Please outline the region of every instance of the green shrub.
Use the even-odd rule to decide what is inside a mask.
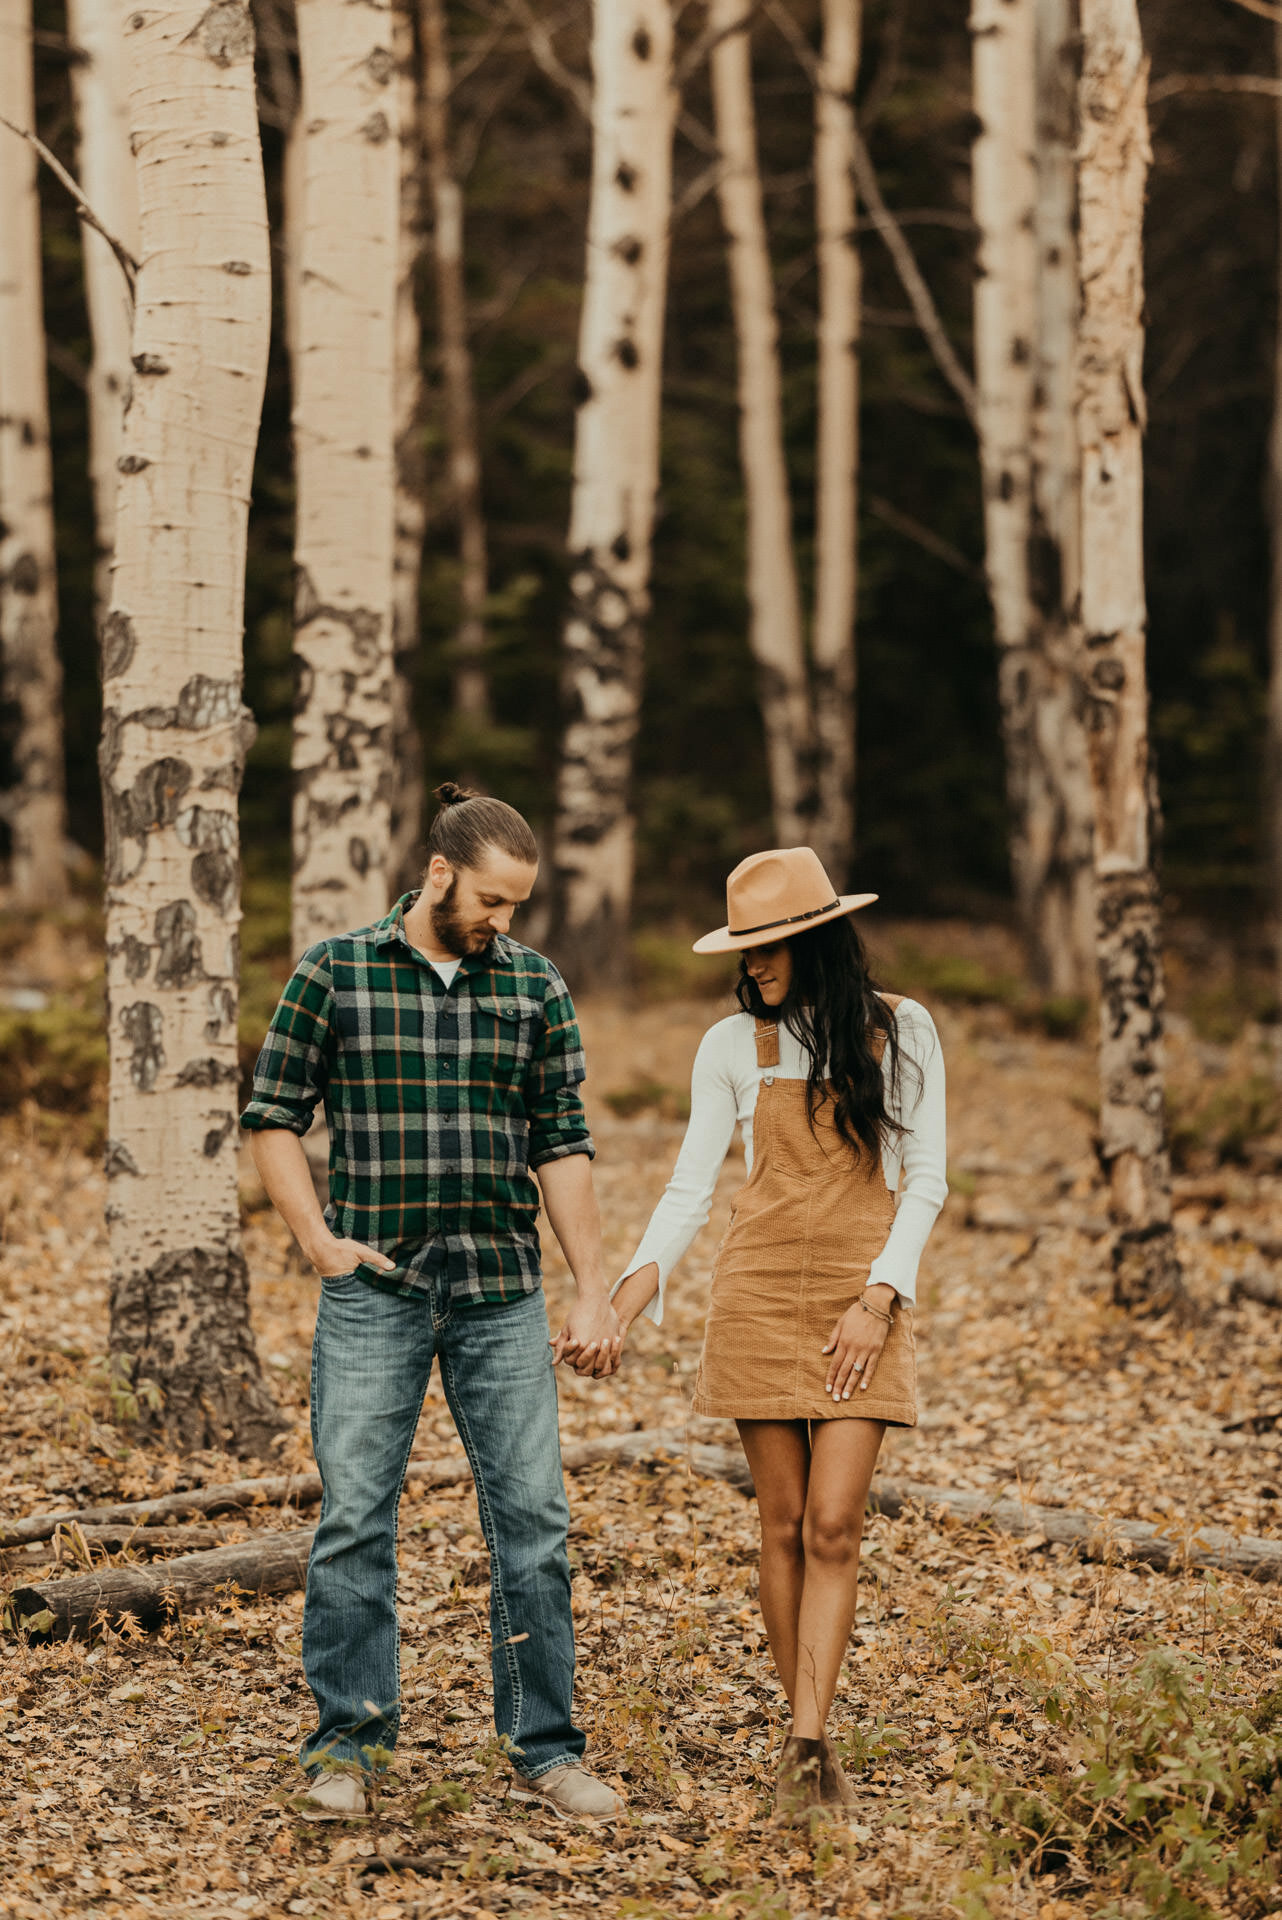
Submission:
[[[92,1006],[73,1000],[56,1000],[38,1011],[0,1011],[0,1054],[7,1068],[0,1078],[0,1111],[19,1110],[28,1098],[34,1098],[43,1111],[81,1114],[105,1099],[108,1058],[104,1016],[95,994]]]
[[[1082,1674],[1042,1644],[1015,1636],[1007,1648],[1008,1665],[1034,1695],[1060,1746],[1055,1763],[1030,1777],[1009,1778],[978,1762],[967,1771],[986,1804],[977,1816],[992,1866],[1053,1873],[1068,1865],[1111,1881],[1122,1900],[1139,1899],[1146,1914],[1201,1920],[1228,1910],[1245,1915],[1264,1914],[1276,1905],[1282,1832],[1282,1742],[1277,1695],[1253,1705],[1224,1692],[1237,1676],[1163,1647],[1148,1653],[1130,1673],[1101,1680]]]

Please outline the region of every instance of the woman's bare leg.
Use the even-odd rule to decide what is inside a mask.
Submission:
[[[799,1617],[805,1573],[803,1530],[810,1465],[810,1447],[806,1421],[739,1420],[737,1424],[753,1478],[760,1518],[761,1536],[759,1589],[761,1610],[777,1672],[791,1708],[795,1709]]]
[[[824,1732],[856,1610],[860,1548],[866,1500],[885,1428],[883,1422],[860,1419],[814,1421],[810,1431],[810,1456],[802,1534],[804,1573],[796,1624],[794,1686],[788,1691],[793,1710],[793,1734],[804,1739],[818,1739]]]

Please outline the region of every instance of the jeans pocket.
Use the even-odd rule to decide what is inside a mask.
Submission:
[[[349,1290],[350,1286],[357,1283],[358,1268],[354,1268],[345,1272],[331,1276],[327,1275],[320,1275],[321,1286],[325,1290],[330,1292],[337,1290],[344,1291]]]

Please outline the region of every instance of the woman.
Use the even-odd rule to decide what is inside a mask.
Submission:
[[[850,1805],[853,1797],[825,1729],[853,1621],[865,1501],[885,1427],[916,1424],[913,1307],[918,1261],[946,1192],[943,1066],[938,1037],[924,1007],[876,991],[851,915],[878,896],[837,896],[817,856],[805,847],[752,855],[727,880],[728,925],[696,942],[697,953],[741,952],[737,1013],[713,1026],[700,1045],[693,1072],[691,1118],[676,1170],[613,1297],[624,1328],[642,1311],[658,1324],[668,1275],[707,1218],[716,1181],[738,1121],[749,1167],[717,1254],[693,1411],[736,1420],[753,1476],[761,1520],[760,1599],[771,1650],[793,1717],[781,1756],[775,1808],[789,1820],[816,1806]]]

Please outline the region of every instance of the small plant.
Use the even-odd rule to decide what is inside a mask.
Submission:
[[[90,1363],[85,1379],[90,1392],[101,1401],[109,1402],[111,1419],[118,1425],[134,1424],[144,1411],[155,1413],[163,1408],[163,1392],[157,1382],[147,1376],[134,1377],[135,1358],[123,1353],[96,1356]]]

